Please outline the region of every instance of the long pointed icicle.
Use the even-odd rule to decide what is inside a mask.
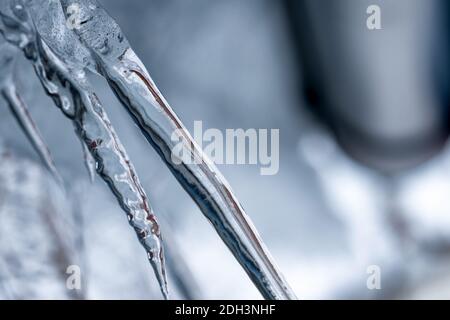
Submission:
[[[63,186],[63,181],[57,170],[49,150],[36,125],[32,118],[24,101],[19,94],[16,85],[14,78],[14,66],[16,49],[8,48],[9,45],[4,44],[0,46],[0,69],[2,70],[2,74],[0,74],[0,93],[8,105],[16,120],[40,158],[43,163],[59,184]]]
[[[88,147],[82,141],[82,147],[84,163],[86,168],[88,172],[91,183],[94,182],[95,178],[95,174],[96,168],[95,170],[96,163],[95,165],[95,160],[91,154]]]
[[[175,235],[176,231],[171,227],[169,222],[162,215],[159,219],[165,230],[165,243],[168,271],[171,276],[172,281],[177,288],[183,300],[198,300],[202,299],[202,292],[200,287],[185,258],[181,252],[180,247]]]
[[[252,223],[248,217],[225,179],[211,161],[205,156],[157,88],[144,66],[132,49],[117,24],[95,0],[60,0],[67,18],[72,18],[68,10],[70,6],[77,6],[80,23],[74,30],[83,44],[90,50],[95,58],[97,71],[104,76],[115,93],[126,108],[151,145],[155,148],[179,182],[190,195],[204,214],[212,223],[219,235],[234,255],[264,297],[268,299],[297,299],[278,269]],[[172,133],[178,133],[186,151],[195,159],[192,164],[184,161],[180,164],[175,164],[172,159],[172,150],[178,142],[171,141]]]
[[[26,57],[31,61],[44,88],[47,93],[66,116],[72,120],[77,134],[86,145],[97,164],[97,172],[110,188],[122,208],[126,213],[130,224],[134,229],[141,243],[147,252],[149,260],[154,270],[164,296],[168,297],[167,283],[164,253],[159,225],[153,212],[135,171],[105,112],[96,95],[92,90],[83,70],[60,60],[42,40],[35,30],[33,23],[21,0],[11,0],[11,6],[6,8],[0,6],[0,16],[3,21],[3,27],[0,22],[0,30],[10,42],[23,49]]]

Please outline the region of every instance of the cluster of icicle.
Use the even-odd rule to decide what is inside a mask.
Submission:
[[[291,290],[273,261],[255,229],[224,178],[215,166],[202,152],[157,88],[146,69],[133,50],[117,24],[95,0],[1,0],[0,5],[0,32],[5,40],[0,39],[0,92],[49,171],[60,181],[49,151],[14,84],[14,52],[20,49],[33,66],[45,92],[52,98],[55,104],[72,123],[85,151],[85,160],[91,174],[96,172],[109,187],[127,216],[147,254],[165,298],[168,294],[165,260],[160,227],[136,172],[103,107],[87,78],[87,73],[91,72],[103,76],[116,96],[129,113],[148,141],[199,207],[265,298],[270,299],[295,299],[295,294]],[[174,163],[171,151],[174,146],[171,136],[173,132],[179,132],[185,148],[195,161]],[[71,29],[67,22],[74,7],[78,10],[78,25]]]

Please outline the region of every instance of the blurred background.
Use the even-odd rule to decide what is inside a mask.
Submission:
[[[256,165],[219,165],[298,297],[305,299],[361,298],[365,299],[450,298],[450,151],[446,141],[449,133],[449,44],[450,2],[443,0],[285,0],[281,1],[261,0],[106,0],[100,1],[119,24],[162,92],[190,131],[195,121],[202,120],[204,128],[280,129],[280,165],[278,175],[262,176]],[[60,189],[46,172],[3,100],[0,106],[0,298],[160,299],[161,295],[146,256],[112,194],[99,178],[91,185],[83,160],[81,147],[70,124],[44,93],[29,64],[21,58],[18,68],[18,80],[21,90],[66,182],[66,192]],[[95,86],[117,132],[136,167],[154,210],[161,218],[162,231],[169,246],[169,269],[180,271],[170,273],[169,284],[173,298],[226,299],[260,299],[259,293],[198,209],[146,142],[103,80],[97,77]],[[74,292],[66,289],[66,269],[71,263],[81,267],[82,290]],[[369,5],[379,5],[381,29],[369,30],[366,25]],[[370,290],[366,284],[374,266],[381,272],[381,289]],[[181,283],[176,274],[185,275]]]

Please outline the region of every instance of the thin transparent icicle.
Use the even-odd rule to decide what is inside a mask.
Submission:
[[[197,282],[195,277],[186,261],[186,259],[180,251],[180,246],[175,236],[176,232],[171,228],[169,222],[161,216],[159,220],[164,227],[165,233],[165,250],[167,261],[167,269],[171,276],[171,280],[178,289],[178,290],[183,300],[197,300],[202,299],[202,295],[200,287]]]
[[[91,182],[94,182],[95,178],[96,168],[96,164],[95,160],[89,150],[85,143],[82,142],[82,147],[84,163],[88,172],[90,179]]]
[[[34,28],[34,23],[21,0],[9,0],[9,6],[0,6],[0,16],[3,23],[0,23],[0,31],[4,34],[6,39],[23,50],[27,58],[31,61],[40,80],[46,92],[67,117],[72,120],[77,134],[87,147],[95,160],[97,172],[110,188],[122,208],[126,213],[130,224],[135,230],[139,240],[146,250],[150,262],[154,270],[164,296],[168,297],[164,252],[159,225],[133,167],[123,146],[119,140],[100,102],[89,84],[83,69],[77,67],[76,61],[59,59],[41,38]],[[48,19],[55,19],[58,14],[58,2],[45,2],[48,6],[41,9],[48,9]],[[63,47],[67,45],[65,37],[61,37]],[[70,59],[70,55],[63,58]],[[57,45],[58,41],[52,44]]]
[[[61,186],[63,185],[63,181],[57,170],[49,150],[29,112],[24,100],[18,92],[14,77],[14,72],[15,56],[18,50],[0,40],[0,93],[8,105],[15,118],[43,163]]]
[[[190,195],[213,225],[220,236],[266,299],[296,299],[295,295],[278,269],[252,223],[224,178],[216,167],[202,152],[155,85],[145,67],[134,52],[117,24],[95,0],[60,0],[67,18],[71,17],[68,10],[70,6],[76,6],[81,23],[73,30],[95,59],[97,72],[104,76],[115,93],[126,108],[149,142],[160,155],[179,182]],[[177,143],[171,140],[171,135],[177,131],[184,144],[184,148],[195,160],[193,165],[184,161],[179,165],[173,163],[171,151]]]
[[[163,247],[159,226],[155,216],[150,206],[146,195],[140,183],[133,167],[104,110],[95,94],[91,90],[82,72],[58,69],[58,63],[52,64],[57,58],[51,54],[43,43],[44,56],[51,57],[43,66],[44,73],[40,77],[47,77],[48,72],[59,70],[58,80],[46,78],[43,82],[49,80],[58,87],[58,93],[54,94],[48,91],[53,97],[66,115],[73,120],[78,135],[83,140],[96,162],[96,171],[109,186],[127,215],[131,225],[135,230],[139,239],[148,253],[148,257],[154,269],[162,290],[163,295],[167,298],[168,296]],[[63,99],[70,102],[70,107],[63,109]],[[72,96],[67,96],[67,92],[71,92]]]

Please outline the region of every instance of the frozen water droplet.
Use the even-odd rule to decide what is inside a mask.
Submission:
[[[66,97],[64,97],[66,96],[62,97],[61,102],[62,100],[62,105],[63,111],[67,112],[66,113],[70,112],[71,108],[71,104],[70,100]]]
[[[15,16],[22,21],[26,21],[26,12],[21,2],[17,1],[12,1],[11,5],[11,9]]]

